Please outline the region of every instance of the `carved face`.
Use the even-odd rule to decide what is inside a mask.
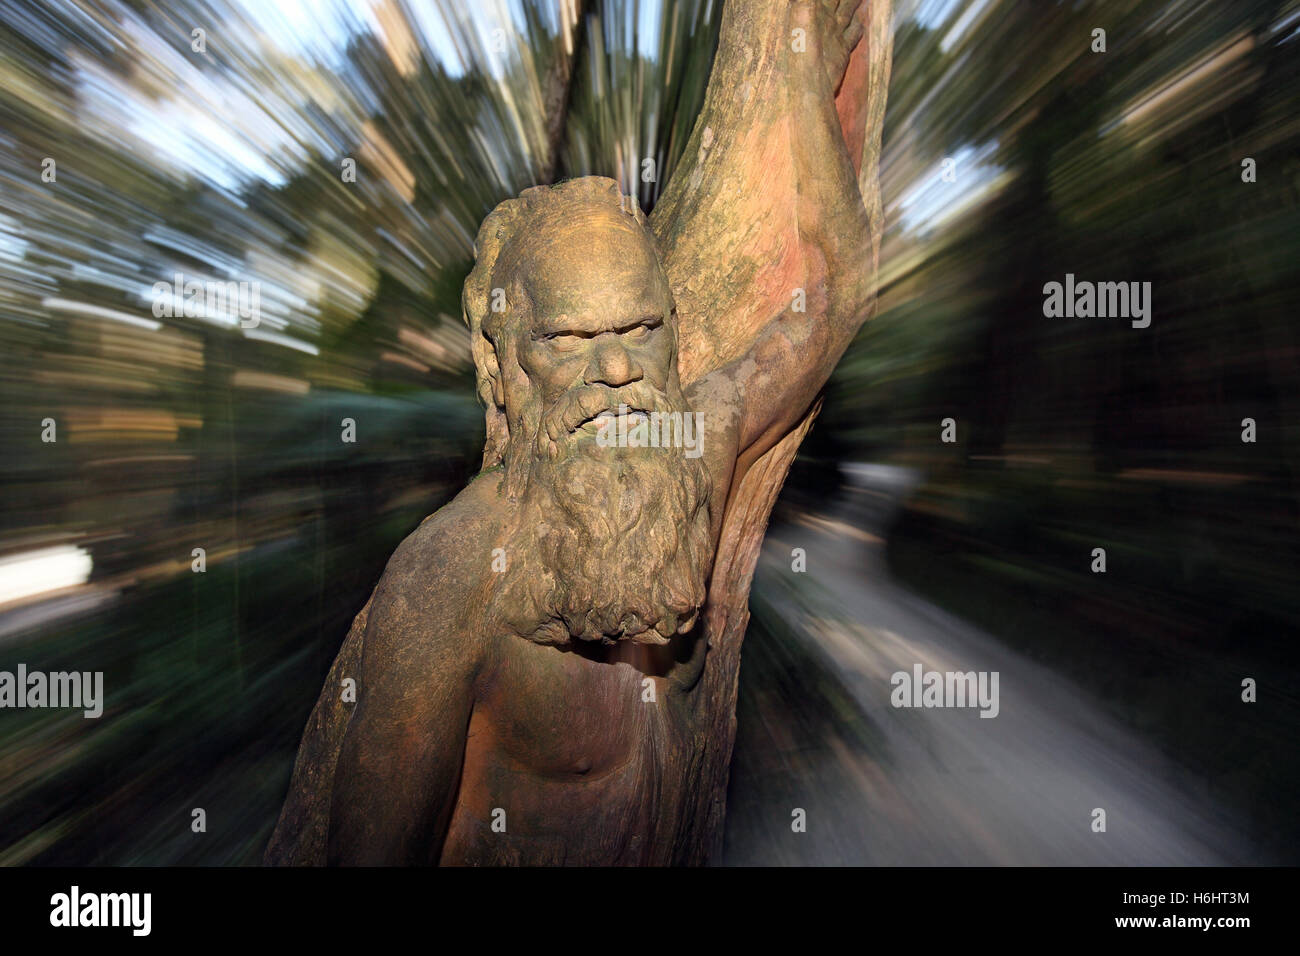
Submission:
[[[508,487],[520,488],[521,506],[513,543],[520,560],[512,564],[494,598],[497,611],[518,633],[542,643],[564,643],[572,639],[661,643],[691,628],[704,597],[704,583],[711,555],[708,514],[709,477],[702,462],[670,447],[606,447],[596,439],[602,413],[617,413],[621,404],[644,413],[687,411],[676,369],[675,321],[670,291],[649,235],[617,206],[569,205],[558,216],[539,216],[518,232],[505,269],[494,276],[506,285],[514,317],[496,336],[510,446],[505,457]]]
[[[561,446],[595,436],[598,415],[615,413],[620,403],[643,413],[680,406],[680,389],[676,374],[676,342],[671,293],[649,236],[629,217],[616,208],[592,207],[562,220],[545,222],[525,235],[527,247],[514,270],[528,305],[527,319],[516,326],[516,358],[526,378],[505,380],[505,407],[540,403],[541,442]]]

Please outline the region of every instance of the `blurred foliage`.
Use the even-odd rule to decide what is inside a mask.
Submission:
[[[533,184],[591,172],[615,176],[649,208],[672,173],[701,102],[721,14],[718,0],[587,0],[174,2],[58,0],[0,3],[0,482],[0,559],[12,568],[43,548],[90,556],[90,574],[0,605],[0,668],[104,670],[108,707],[98,722],[64,711],[6,711],[0,724],[0,863],[254,863],[282,799],[298,737],[334,652],[398,541],[460,488],[476,467],[483,437],[458,301],[479,221],[498,202]],[[879,310],[838,369],[808,451],[827,460],[887,459],[923,469],[929,477],[896,535],[898,567],[925,588],[1129,701],[1128,719],[1180,739],[1245,734],[1233,689],[1243,666],[1257,672],[1280,734],[1299,728],[1288,654],[1296,616],[1297,347],[1287,313],[1296,300],[1300,5],[1293,0],[1093,0],[923,0],[899,3],[882,176],[889,210]],[[1043,318],[1041,287],[1069,271],[1084,279],[1152,281],[1156,309],[1148,330],[1115,320]],[[262,321],[246,330],[235,315],[155,317],[153,288],[178,273],[201,280],[258,282]],[[1133,700],[1155,686],[1147,670],[1187,659],[1226,696],[1221,733],[1202,736],[1185,701]],[[1260,824],[1293,840],[1277,808],[1294,806],[1296,772],[1241,735],[1233,786],[1244,801],[1273,773],[1282,789]],[[1086,570],[1092,546],[1111,552],[1104,590]],[[1047,608],[1046,624],[1031,628],[1016,604]],[[958,444],[937,442],[943,417],[958,420]],[[1239,442],[1244,416],[1259,421],[1259,443]],[[190,832],[191,808],[207,809],[208,833]],[[1240,161],[1255,158],[1259,182],[1241,183]],[[1096,27],[1107,29],[1107,53],[1088,49]],[[207,550],[207,572],[190,571],[194,547]],[[41,441],[43,419],[56,420],[58,443]],[[356,422],[357,442],[340,441],[344,418]],[[940,178],[943,158],[956,158],[954,183]]]
[[[928,477],[890,538],[895,570],[909,583],[1031,654],[1082,680],[1245,814],[1259,839],[1294,859],[1300,840],[1294,809],[1300,790],[1294,741],[1300,729],[1295,643],[1299,613],[1300,349],[1294,319],[1300,256],[1300,4],[1278,0],[1224,3],[1124,0],[1070,3],[1010,1],[927,7],[933,15],[898,24],[883,177],[892,205],[879,311],[837,371],[822,423],[823,456],[911,464]],[[1143,330],[1120,318],[1045,318],[1043,286],[1069,273],[1081,280],[1152,282],[1153,321]],[[1258,705],[1241,704],[1240,681],[1251,675],[1261,687]],[[1090,571],[1095,546],[1107,551],[1106,575]],[[939,441],[944,418],[956,419],[957,442]],[[1242,442],[1244,418],[1257,422],[1258,441]],[[942,159],[956,158],[954,183],[944,183]],[[1242,161],[1255,160],[1257,182],[1243,182]],[[1091,50],[1096,28],[1106,30],[1106,52]]]
[[[459,300],[479,222],[499,202],[538,182],[594,171],[643,186],[635,154],[656,157],[658,179],[666,182],[701,102],[718,27],[714,3],[579,5],[546,2],[428,3],[93,3],[0,4],[0,335],[3,339],[0,555],[12,577],[36,554],[90,555],[88,580],[53,581],[0,607],[0,668],[104,670],[107,708],[98,722],[64,710],[6,711],[0,735],[0,863],[255,863],[282,801],[298,737],[334,653],[398,541],[465,484],[481,456],[483,431]],[[179,273],[187,280],[258,282],[261,322],[247,329],[232,310],[188,317],[154,314],[154,287]],[[191,808],[207,810],[208,834],[190,832]],[[206,549],[207,572],[191,571],[192,548]],[[41,441],[44,419],[55,420],[58,442]],[[356,443],[343,442],[344,419],[355,422]],[[659,189],[653,180],[641,192],[648,207]]]

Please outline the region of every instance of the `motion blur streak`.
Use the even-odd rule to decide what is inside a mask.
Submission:
[[[900,1],[882,170],[888,207],[879,311],[843,361],[785,495],[754,584],[726,855],[734,862],[1297,862],[1297,558],[1297,273],[1300,184],[1300,4],[1293,0],[971,0]],[[722,8],[716,0],[151,2],[0,2],[0,482],[0,669],[104,671],[106,708],[97,722],[58,710],[0,711],[0,863],[248,863],[258,860],[283,795],[299,734],[333,653],[396,543],[475,472],[483,436],[458,298],[479,222],[496,203],[529,185],[588,172],[615,176],[650,209],[680,157],[702,99]],[[946,666],[1003,672],[1001,715],[889,709],[889,672]],[[1152,282],[1152,322],[1044,316],[1043,285],[1069,275],[1093,282]],[[1110,833],[1089,833],[1089,811],[1109,807]],[[809,810],[808,833],[790,831],[791,807]],[[1259,703],[1240,702],[1242,678],[1259,681]],[[236,289],[256,291],[256,314],[237,308]],[[807,573],[790,571],[792,548],[807,550]],[[1089,571],[1096,547],[1107,549],[1107,573]],[[944,418],[954,419],[957,441],[939,441]],[[1257,442],[1241,441],[1244,418],[1257,422]],[[206,810],[207,832],[192,832],[193,809]]]

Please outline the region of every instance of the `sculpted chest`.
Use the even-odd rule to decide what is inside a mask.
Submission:
[[[666,849],[656,837],[688,783],[683,749],[690,739],[690,708],[659,679],[646,686],[644,675],[629,665],[596,662],[571,651],[535,645],[515,639],[507,643],[471,717],[458,796],[440,863],[456,865],[537,864],[644,864]]]

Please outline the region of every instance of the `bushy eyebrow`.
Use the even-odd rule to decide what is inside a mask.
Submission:
[[[648,326],[663,322],[666,315],[649,308],[642,316],[633,321],[622,324],[614,324],[596,317],[572,316],[564,315],[543,323],[542,327],[536,331],[541,335],[564,334],[590,337],[603,332],[612,331],[622,334],[641,326]]]

